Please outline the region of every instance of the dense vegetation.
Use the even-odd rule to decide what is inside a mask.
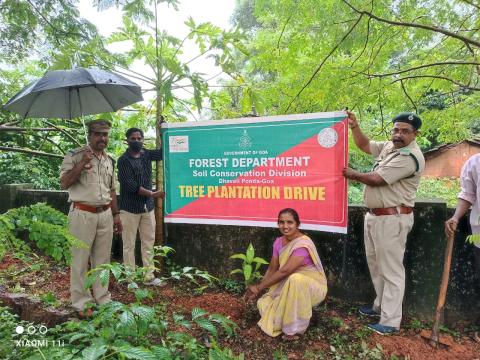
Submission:
[[[158,27],[164,6],[178,7],[178,0],[93,1],[99,11],[115,6],[122,10],[123,26],[106,38],[101,36],[95,26],[80,17],[75,0],[53,1],[5,0],[0,5],[0,103],[4,103],[28,82],[50,69],[62,69],[74,66],[95,66],[115,70],[141,82],[150,96],[150,103],[132,106],[131,111],[104,115],[116,122],[110,148],[117,155],[123,151],[122,134],[125,129],[135,124],[156,134],[158,144],[159,124],[163,121],[183,121],[188,117],[236,118],[252,112],[269,115],[337,110],[348,107],[357,113],[366,132],[375,139],[388,138],[389,119],[399,111],[416,111],[424,121],[420,143],[425,150],[440,144],[475,137],[480,129],[480,120],[478,116],[480,63],[478,59],[480,44],[478,29],[480,25],[479,5],[474,2],[463,0],[414,1],[314,0],[238,0],[231,21],[234,30],[226,31],[208,23],[198,24],[192,19],[186,19],[190,32],[185,39],[176,39]],[[58,188],[57,174],[60,159],[67,151],[85,143],[80,119],[23,119],[0,109],[0,132],[1,152],[0,183],[29,181],[39,188]],[[179,56],[187,42],[197,45],[198,55],[191,61],[199,61],[211,55],[229,79],[215,83],[190,69],[190,61],[182,61]],[[371,163],[351,144],[351,162],[357,169],[368,169]],[[131,44],[122,52],[112,54],[106,45],[117,42]],[[134,61],[144,62],[146,69],[141,74],[133,70]],[[186,100],[181,92],[192,95]],[[356,199],[354,188],[350,199]],[[432,193],[428,197],[443,195]]]

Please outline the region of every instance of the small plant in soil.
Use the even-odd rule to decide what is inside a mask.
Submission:
[[[61,303],[60,302],[52,292],[48,292],[48,293],[41,295],[40,298],[43,303],[48,306],[55,307],[57,307],[61,305]]]
[[[460,338],[461,337],[461,333],[453,329],[451,329],[444,324],[443,324],[439,326],[439,330],[444,333],[448,334],[456,338]]]
[[[245,288],[244,284],[240,282],[233,279],[221,279],[219,282],[218,286],[228,292],[237,295],[242,294],[245,292]]]
[[[406,325],[406,328],[408,328],[416,332],[419,332],[424,329],[429,329],[431,326],[423,322],[417,318],[412,318],[410,322]]]
[[[139,284],[143,280],[148,269],[141,267],[132,268],[116,262],[105,264],[103,264],[95,268],[88,271],[85,283],[85,288],[91,288],[96,281],[99,281],[104,286],[108,284],[111,273],[117,282],[127,284],[127,289],[135,293],[136,302],[138,303],[147,298],[151,298],[151,292],[146,289],[139,288],[137,281]]]
[[[236,269],[230,272],[231,275],[238,273],[243,275],[244,283],[246,287],[262,277],[259,271],[259,269],[262,264],[266,265],[270,264],[267,261],[260,257],[255,257],[255,251],[253,246],[250,242],[245,254],[240,253],[230,256],[230,259],[238,259],[242,260],[241,268]]]

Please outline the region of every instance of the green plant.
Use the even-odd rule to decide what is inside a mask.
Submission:
[[[468,236],[467,237],[467,242],[468,242],[475,245],[478,244],[480,244],[480,234],[472,234]]]
[[[282,349],[278,349],[274,351],[273,356],[273,360],[288,360],[287,356],[283,353]]]
[[[439,326],[439,330],[454,337],[459,338],[461,337],[461,333],[459,331],[452,329],[451,329],[444,324],[443,324]]]
[[[7,252],[15,252],[19,255],[22,255],[31,251],[27,244],[17,238],[14,233],[15,229],[15,225],[10,216],[6,214],[1,214],[0,217],[0,260],[1,262]]]
[[[261,275],[258,270],[262,264],[268,265],[269,263],[264,259],[259,257],[255,257],[255,251],[252,244],[250,243],[247,249],[245,254],[241,254],[241,253],[230,256],[230,259],[238,259],[242,260],[242,268],[236,269],[230,272],[231,275],[237,273],[242,274],[244,279],[245,287],[249,285],[257,279],[261,279]]]
[[[154,246],[154,263],[156,267],[161,261],[159,259],[165,258],[165,262],[167,266],[167,273],[168,275],[161,278],[163,280],[174,280],[178,281],[182,280],[186,280],[191,282],[198,286],[195,290],[197,293],[201,293],[210,286],[219,281],[219,279],[205,271],[190,266],[182,267],[174,263],[168,256],[176,251],[172,248],[167,246]]]
[[[147,298],[151,298],[151,293],[148,289],[139,288],[138,284],[144,280],[146,272],[150,269],[142,267],[138,267],[132,268],[116,262],[113,262],[101,265],[88,271],[86,275],[85,288],[91,288],[96,281],[99,281],[104,286],[108,284],[111,273],[118,283],[128,283],[127,287],[129,291],[133,291],[135,295],[136,301],[138,303]]]
[[[113,301],[99,307],[91,320],[66,322],[48,330],[40,339],[49,346],[36,348],[17,346],[14,340],[23,341],[28,340],[28,335],[16,333],[15,328],[20,325],[26,329],[33,324],[18,320],[17,316],[12,314],[5,308],[0,308],[0,358],[8,360],[19,359],[39,360],[44,359],[164,359],[204,359],[209,357],[209,351],[191,335],[184,332],[170,331],[169,326],[172,321],[159,308],[132,304],[124,304]],[[191,311],[191,320],[181,319],[181,324],[190,329],[195,326],[205,330],[217,340],[221,328],[228,335],[234,334],[236,325],[230,320],[218,314],[210,314],[198,308]],[[242,355],[237,357],[228,349],[220,349],[214,340],[211,354],[213,359],[243,359]],[[172,319],[174,324],[179,325],[179,320]]]
[[[428,324],[427,324],[423,322],[419,319],[414,317],[406,326],[407,327],[417,332],[418,332],[423,329],[429,328]]]
[[[332,317],[331,319],[330,317],[330,323],[333,328],[344,328],[346,326],[344,322],[341,318],[336,317]]]
[[[223,350],[214,344],[210,350],[209,349],[208,360],[244,360],[244,354],[235,355],[231,349],[223,349]]]
[[[422,178],[420,182],[419,187],[417,193],[417,199],[426,200],[436,200],[441,199],[447,202],[447,206],[456,206],[458,193],[460,192],[460,186],[459,179],[441,178],[432,179],[426,178]]]
[[[1,215],[0,226],[0,233],[7,234],[6,238],[12,248],[25,251],[30,248],[24,246],[20,247],[16,245],[19,241],[16,237],[19,232],[27,232],[30,240],[34,242],[36,246],[46,254],[57,261],[69,264],[71,260],[71,246],[83,247],[87,246],[74,237],[68,230],[67,217],[62,213],[43,203],[38,203],[33,205],[12,209]]]
[[[240,282],[233,279],[221,279],[219,282],[219,287],[227,291],[228,292],[235,294],[241,294],[245,291],[245,287],[243,283]]]
[[[206,331],[216,338],[217,338],[219,334],[217,328],[218,325],[228,336],[234,336],[237,325],[234,322],[223,315],[219,314],[210,314],[206,311],[200,308],[194,308],[191,312],[191,321],[187,320],[184,315],[180,314],[174,314],[173,317],[175,323],[189,329],[194,325]]]
[[[48,292],[48,293],[41,295],[40,298],[43,303],[48,306],[57,307],[60,305],[60,302],[52,292]]]

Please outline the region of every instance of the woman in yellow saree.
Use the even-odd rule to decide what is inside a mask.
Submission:
[[[278,228],[283,235],[275,240],[272,258],[263,280],[257,285],[248,286],[246,296],[249,301],[258,297],[263,290],[269,288],[267,292],[258,300],[257,304],[261,317],[258,324],[265,333],[273,337],[279,336],[283,331],[285,340],[295,338],[295,334],[303,334],[308,327],[312,313],[312,308],[324,300],[327,292],[327,283],[324,271],[314,243],[310,238],[299,231],[300,222],[298,214],[294,209],[287,208],[280,211],[278,218]]]

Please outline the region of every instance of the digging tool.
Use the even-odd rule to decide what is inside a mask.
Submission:
[[[454,234],[450,234],[452,235],[447,236],[447,242],[445,250],[443,271],[441,281],[439,294],[438,298],[433,326],[431,332],[425,330],[421,332],[421,336],[429,340],[431,346],[438,347],[439,342],[443,345],[450,346],[451,344],[449,340],[443,339],[439,336],[439,329],[441,317],[444,309],[445,301],[448,287],[449,277],[450,270],[453,250],[454,238]]]

